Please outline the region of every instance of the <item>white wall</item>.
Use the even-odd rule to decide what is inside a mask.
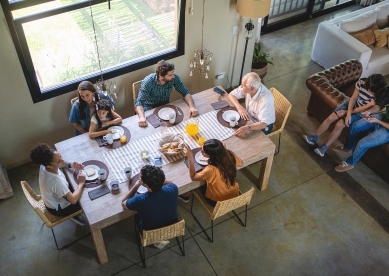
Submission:
[[[0,162],[8,169],[29,162],[29,150],[38,142],[44,142],[53,145],[58,142],[73,137],[75,131],[68,120],[70,108],[70,99],[77,95],[75,91],[39,103],[33,104],[6,22],[3,11],[0,6],[0,35],[1,39],[0,56],[0,128],[2,132],[0,146]],[[188,15],[188,9],[191,1],[187,1],[186,16],[186,30],[185,55],[171,60],[176,65],[176,71],[193,94],[214,86],[219,85],[228,88],[226,77],[222,80],[215,80],[214,76],[220,72],[227,72],[234,85],[238,85],[244,49],[244,25],[247,19],[240,16],[236,11],[236,0],[225,0],[205,1],[205,16],[204,47],[213,53],[213,62],[211,66],[210,76],[208,80],[199,75],[189,76],[189,62],[195,49],[200,47],[201,39],[202,1],[195,0],[194,5],[194,16]],[[116,110],[124,118],[134,115],[131,91],[132,83],[141,79],[148,74],[154,71],[154,65],[146,68],[126,74],[116,78],[118,93]],[[250,71],[252,54],[255,40],[251,39],[249,43],[246,58],[244,74]],[[232,28],[235,24],[239,26],[238,35],[232,36]],[[173,99],[179,98],[178,95],[174,95]]]

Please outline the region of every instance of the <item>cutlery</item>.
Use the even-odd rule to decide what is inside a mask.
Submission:
[[[176,105],[176,109],[179,115],[182,115],[177,106]]]

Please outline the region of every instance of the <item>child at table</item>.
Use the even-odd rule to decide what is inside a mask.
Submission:
[[[119,114],[112,110],[112,106],[109,100],[103,99],[96,103],[95,108],[95,112],[92,116],[89,131],[89,138],[93,138],[110,133],[112,131],[107,129],[103,130],[101,129],[109,126],[119,124],[123,121]]]
[[[112,107],[115,103],[109,95],[105,95],[102,91],[97,91],[93,84],[88,81],[82,81],[78,87],[78,98],[73,104],[69,116],[69,120],[72,124],[76,130],[76,135],[87,133],[90,127],[90,123],[91,117],[95,110],[95,104],[101,99],[105,99],[109,100]]]
[[[184,154],[188,157],[189,165],[189,172],[190,176],[193,181],[206,181],[206,185],[200,186],[199,188],[207,201],[211,206],[215,206],[217,202],[233,198],[239,195],[239,185],[236,180],[237,170],[237,166],[242,166],[243,164],[242,160],[237,157],[233,152],[225,148],[222,142],[216,139],[205,140],[201,152],[204,157],[208,157],[208,166],[204,168],[201,172],[195,172],[194,159],[192,151],[187,144],[184,147]]]

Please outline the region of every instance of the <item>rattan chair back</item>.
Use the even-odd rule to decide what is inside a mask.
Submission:
[[[273,130],[272,131],[268,136],[272,136],[278,134],[282,132],[284,128],[292,107],[291,103],[275,88],[270,88],[271,93],[272,92],[274,99],[274,104],[276,116],[276,120],[273,126]]]
[[[219,217],[227,213],[245,205],[249,205],[255,190],[253,186],[248,191],[234,198],[228,200],[220,201],[217,202],[215,207],[210,206],[199,189],[193,190],[194,194],[196,197],[201,203],[208,213],[209,213],[211,220],[214,220]]]
[[[57,225],[73,217],[81,214],[83,210],[80,210],[68,216],[64,217],[60,217],[53,215],[49,213],[40,195],[36,195],[35,193],[26,181],[21,181],[21,185],[24,193],[28,201],[34,210],[42,220],[44,223],[48,228],[52,228]]]
[[[144,247],[148,245],[156,243],[164,240],[168,240],[177,237],[186,235],[185,234],[185,221],[183,218],[182,220],[178,222],[168,226],[156,229],[150,230],[143,230],[142,235],[140,235],[141,241],[142,246]]]

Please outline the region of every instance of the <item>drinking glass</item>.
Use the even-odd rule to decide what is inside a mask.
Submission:
[[[120,138],[120,142],[123,144],[125,144],[127,141],[126,135],[124,133]]]
[[[203,145],[206,140],[207,139],[203,136],[201,136],[200,138],[199,136],[198,143],[201,147],[202,145],[203,147]]]

